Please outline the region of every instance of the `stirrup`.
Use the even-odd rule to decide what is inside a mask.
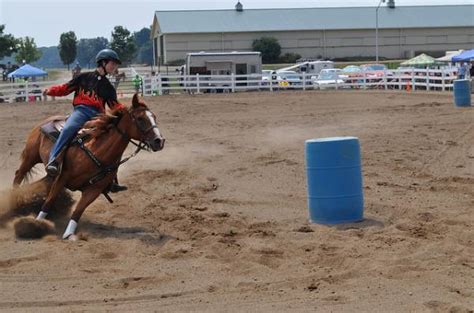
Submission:
[[[59,175],[60,171],[60,164],[56,161],[52,161],[52,162],[46,165],[46,171],[49,176],[55,177]]]

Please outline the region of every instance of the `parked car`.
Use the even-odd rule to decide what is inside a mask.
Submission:
[[[386,66],[383,64],[365,64],[360,66],[360,68],[363,73],[369,80],[373,80],[377,81],[382,79],[386,72],[387,76],[392,76],[393,74],[392,72],[388,71]]]
[[[338,74],[340,78],[344,78],[344,76],[342,70],[338,68],[332,68],[328,69],[322,69],[318,75],[312,76],[311,77],[311,81],[313,81],[317,80],[318,76],[321,74],[330,73],[334,73]]]
[[[340,75],[346,82],[347,83],[351,83],[353,84],[362,82],[360,80],[362,76],[362,71],[360,67],[355,65],[351,65],[344,67],[342,70],[342,75]]]
[[[301,87],[303,83],[302,80],[301,75],[300,75],[294,71],[278,71],[277,73],[277,77],[278,85],[281,87],[292,88],[296,88]]]
[[[277,80],[277,75],[276,71],[272,70],[262,70],[262,74],[261,85],[264,86],[268,86],[272,80],[274,85],[278,83]]]
[[[317,77],[317,78],[313,80],[313,84],[315,89],[327,89],[346,88],[344,79],[342,79],[337,71],[321,71],[321,72]]]

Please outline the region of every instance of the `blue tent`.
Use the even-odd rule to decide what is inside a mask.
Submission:
[[[467,50],[463,52],[462,53],[452,57],[452,62],[458,62],[469,61],[474,60],[474,49],[470,50]]]
[[[11,77],[16,77],[14,78],[21,77],[31,77],[48,76],[47,72],[44,71],[38,68],[32,66],[28,64],[26,64],[9,74],[8,75],[9,79]]]

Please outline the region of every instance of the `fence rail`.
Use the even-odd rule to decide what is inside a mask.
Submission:
[[[304,90],[321,89],[401,89],[441,91],[452,90],[453,82],[456,78],[456,69],[433,70],[429,69],[400,69],[375,73],[359,73],[343,75],[331,82],[318,80],[316,76],[309,74],[297,74],[288,79],[276,78],[266,78],[256,74],[248,75],[166,75],[160,75],[144,78],[143,91],[144,95],[160,95],[172,93],[198,93],[235,92],[257,90],[275,91],[289,89],[300,89]]]
[[[33,82],[25,81],[19,81],[12,83],[0,83],[0,103],[5,102],[23,102],[46,101],[55,98],[43,95],[44,90],[52,86],[66,83],[68,80],[57,80],[55,81],[37,81]],[[117,82],[114,78],[110,79],[112,84],[116,89],[118,97],[124,97],[132,95],[136,92],[136,89],[133,82],[132,77],[128,77]],[[66,97],[72,99],[73,95],[72,94]]]
[[[175,93],[221,93],[239,92],[260,90],[275,91],[292,89],[301,90],[328,89],[380,89],[444,91],[453,90],[453,82],[456,78],[456,68],[438,70],[424,69],[402,69],[373,73],[356,73],[345,75],[331,81],[318,80],[316,76],[309,74],[298,74],[289,76],[285,78],[279,76],[269,77],[263,77],[259,74],[241,75],[161,75],[142,77],[142,84],[138,90],[148,96]],[[0,102],[43,101],[48,99],[41,94],[45,88],[67,82],[59,79],[59,81],[19,82],[14,83],[0,84]],[[134,84],[132,75],[128,75],[124,80],[116,81],[113,77],[110,82],[116,87],[119,98],[132,95],[137,89]]]

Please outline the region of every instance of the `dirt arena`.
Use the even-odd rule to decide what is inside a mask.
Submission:
[[[116,203],[110,204],[102,197],[87,209],[79,225],[82,241],[72,242],[59,240],[65,226],[58,225],[58,235],[39,240],[17,240],[11,226],[0,228],[0,311],[132,311],[300,312],[474,312],[474,109],[454,107],[451,93],[345,92],[310,92],[252,93],[144,98],[158,117],[160,129],[167,139],[165,150],[157,153],[141,153],[120,169],[119,176],[130,190],[112,196]],[[309,224],[306,197],[304,141],[312,137],[357,136],[361,142],[365,200],[365,219],[362,223],[334,226]],[[5,193],[11,183],[27,133],[37,123],[47,116],[71,111],[70,101],[58,101],[45,104],[0,104],[0,160],[1,188]],[[38,179],[43,167],[38,167]]]

